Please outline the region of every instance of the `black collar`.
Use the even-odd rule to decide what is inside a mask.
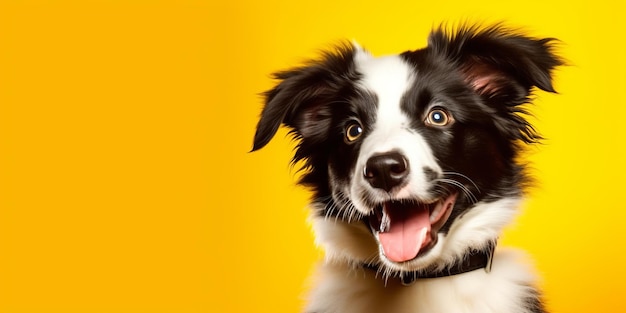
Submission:
[[[395,275],[400,279],[403,285],[410,285],[418,279],[429,278],[434,278],[445,277],[464,273],[480,269],[484,269],[488,274],[491,270],[492,260],[495,248],[495,243],[489,245],[486,249],[477,251],[475,250],[468,252],[463,260],[458,261],[442,270],[407,272],[399,273]],[[380,268],[379,264],[364,264],[363,267],[367,269],[379,272]]]

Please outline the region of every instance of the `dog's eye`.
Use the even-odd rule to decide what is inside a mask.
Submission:
[[[345,138],[346,142],[350,143],[355,141],[356,140],[362,135],[363,131],[362,126],[357,122],[351,122],[345,129]]]
[[[427,125],[440,127],[449,125],[453,120],[452,117],[449,112],[441,108],[433,108],[428,114],[425,121]]]

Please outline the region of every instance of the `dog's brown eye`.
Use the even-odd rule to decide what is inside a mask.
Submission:
[[[440,127],[449,125],[453,120],[452,117],[449,112],[441,108],[433,108],[428,114],[425,121],[427,125]]]
[[[352,122],[346,127],[345,132],[345,138],[348,143],[354,142],[356,140],[362,135],[363,130],[361,126],[358,122]]]

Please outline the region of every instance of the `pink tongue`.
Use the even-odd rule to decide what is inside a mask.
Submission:
[[[386,257],[390,260],[396,262],[404,262],[415,258],[422,247],[426,246],[431,240],[430,236],[431,228],[429,210],[424,207],[402,207],[399,211],[384,207],[391,221],[389,231],[379,233],[379,241],[383,248]]]

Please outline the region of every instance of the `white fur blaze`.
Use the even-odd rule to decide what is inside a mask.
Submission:
[[[355,58],[357,69],[364,77],[358,82],[359,87],[375,95],[377,100],[376,122],[372,125],[365,125],[371,132],[363,141],[352,179],[350,194],[352,200],[358,210],[365,214],[370,213],[370,209],[363,202],[363,194],[375,195],[381,192],[371,188],[361,174],[368,159],[375,155],[395,151],[401,153],[407,160],[411,171],[406,186],[396,192],[395,198],[428,198],[428,184],[422,169],[427,168],[437,172],[441,171],[429,146],[422,136],[410,128],[411,119],[401,108],[403,96],[412,85],[416,75],[408,64],[398,56],[389,56],[377,58],[372,57],[364,52],[359,52]]]

